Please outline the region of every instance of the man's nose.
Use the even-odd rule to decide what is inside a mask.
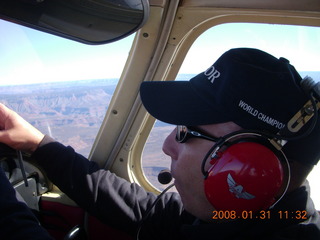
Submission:
[[[176,130],[175,128],[166,138],[163,144],[162,149],[165,154],[169,156],[173,159],[177,159],[177,146],[178,142],[175,140]]]

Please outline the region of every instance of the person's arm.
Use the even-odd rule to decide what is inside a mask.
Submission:
[[[97,164],[88,160],[74,151],[71,147],[66,147],[50,138],[46,137],[16,113],[0,103],[0,141],[15,149],[32,153],[37,162],[45,170],[51,181],[55,184],[71,198],[90,213],[109,225],[123,229],[123,225],[132,233],[136,230],[140,220],[145,216],[145,214],[156,199],[156,195],[148,192],[136,184],[127,181],[118,177],[114,174],[108,171],[99,168]],[[180,223],[184,221],[180,216],[182,212],[182,204],[178,195],[174,193],[169,193],[164,196],[153,209],[144,224],[155,222],[151,226],[160,228],[165,226],[167,230],[178,231]],[[151,227],[148,228],[152,231]]]
[[[125,228],[130,234],[134,234],[140,221],[144,216],[157,197],[155,194],[147,192],[135,183],[131,183],[117,176],[109,171],[99,168],[97,164],[76,153],[73,148],[65,146],[46,136],[38,148],[32,156],[43,170],[44,169],[49,179],[80,206],[105,223],[116,228]],[[169,193],[162,198],[151,212],[149,220],[155,221],[153,227],[163,226],[161,224],[168,224],[167,228],[172,228],[176,224],[180,224],[180,215],[182,211],[182,206],[179,196],[175,193]],[[169,218],[172,222],[168,221]]]
[[[0,239],[22,239],[31,240],[42,239],[40,240],[48,239],[52,239],[45,229],[41,227],[37,219],[25,203],[21,202],[17,200],[15,191],[11,185],[4,172],[0,166]]]

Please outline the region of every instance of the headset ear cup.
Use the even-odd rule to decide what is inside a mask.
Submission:
[[[244,211],[251,211],[256,212],[269,207],[275,202],[276,198],[283,186],[284,181],[284,171],[281,162],[276,154],[269,148],[259,143],[253,142],[239,142],[227,147],[222,153],[217,154],[218,158],[213,160],[204,183],[205,194],[208,200],[216,210],[233,210],[240,214]]]

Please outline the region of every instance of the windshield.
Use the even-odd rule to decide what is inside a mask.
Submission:
[[[1,32],[0,45],[1,56],[0,61],[0,101],[17,112],[41,131],[51,136],[64,144],[74,147],[76,151],[87,157],[89,154],[96,135],[100,127],[126,60],[133,40],[133,35],[122,40],[107,45],[88,45],[65,39],[0,20],[0,28]]]

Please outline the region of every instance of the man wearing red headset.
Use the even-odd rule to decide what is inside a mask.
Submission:
[[[80,206],[107,224],[123,229],[138,239],[320,239],[320,218],[309,196],[309,190],[305,179],[320,157],[320,122],[318,118],[319,100],[319,85],[307,78],[302,79],[288,60],[282,58],[278,59],[257,49],[241,48],[228,50],[212,66],[189,81],[146,82],[141,85],[141,99],[148,112],[159,120],[176,125],[176,129],[167,137],[163,145],[163,152],[172,158],[171,170],[175,185],[179,193],[166,193],[158,197],[147,192],[139,186],[130,183],[99,167],[78,154],[70,147],[66,147],[38,131],[15,113],[4,106],[0,104],[0,141],[16,149],[32,153],[32,157],[44,169],[51,180],[55,184]],[[32,217],[26,212],[17,216],[10,211],[1,222],[18,218],[17,223],[24,229],[31,227],[41,236],[46,234],[36,224],[32,224]],[[0,198],[0,209],[9,205],[18,211],[14,206],[18,204],[8,189],[8,185],[2,176],[0,183],[0,193],[7,192],[6,199]]]

